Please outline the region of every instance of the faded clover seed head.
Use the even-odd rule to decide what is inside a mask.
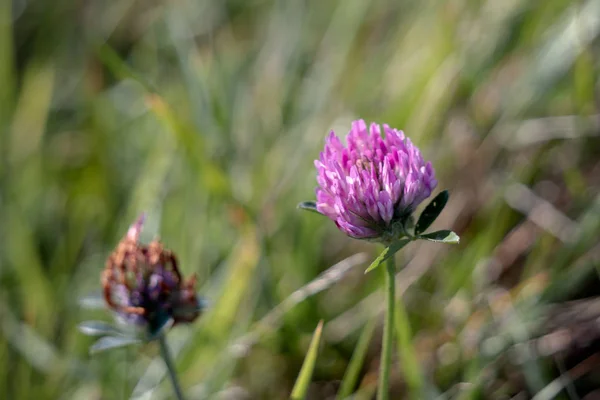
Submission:
[[[109,307],[127,322],[137,326],[147,328],[151,331],[160,327],[166,318],[172,318],[174,323],[189,323],[195,320],[199,315],[198,304],[195,287],[196,282],[195,275],[185,281],[179,271],[175,255],[169,250],[163,248],[162,244],[157,239],[146,245],[142,245],[138,241],[144,220],[143,214],[135,223],[131,225],[126,235],[119,243],[114,251],[109,257],[102,275],[102,282],[105,301]]]
[[[316,190],[318,212],[332,219],[341,231],[354,238],[390,242],[402,236],[405,222],[420,203],[430,196],[437,183],[434,170],[430,162],[425,162],[418,148],[399,130],[383,125],[384,137],[382,137],[380,125],[373,123],[368,127],[362,119],[352,122],[352,127],[347,137],[347,145],[343,144],[333,131],[327,137],[324,149],[320,154],[319,160],[315,160],[318,186]]]

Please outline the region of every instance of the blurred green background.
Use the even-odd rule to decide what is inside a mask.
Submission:
[[[194,326],[174,328],[169,337],[188,398],[279,399],[289,396],[317,323],[324,319],[324,332],[308,398],[323,399],[335,397],[353,354],[357,376],[345,380],[359,400],[372,398],[377,380],[383,302],[379,274],[362,274],[379,250],[375,245],[347,239],[329,220],[296,209],[297,202],[314,199],[315,176],[314,163],[331,128],[344,136],[354,118],[387,123],[405,131],[436,167],[440,189],[450,189],[450,202],[433,228],[451,228],[461,236],[460,246],[415,242],[397,255],[399,292],[408,309],[413,339],[400,345],[394,361],[392,398],[503,399],[598,398],[600,383],[600,298],[600,168],[599,65],[600,1],[531,0],[369,1],[172,0],[0,1],[0,399],[169,399],[170,389],[154,344],[88,356],[92,339],[79,333],[76,324],[87,319],[111,319],[106,311],[81,307],[80,298],[99,292],[99,278],[106,257],[139,213],[148,212],[145,240],[159,236],[178,255],[184,274],[197,273],[202,293],[211,299],[212,308]]]

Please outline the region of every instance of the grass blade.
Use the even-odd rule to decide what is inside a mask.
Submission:
[[[11,112],[13,107],[15,79],[14,74],[14,65],[13,33],[11,21],[12,17],[12,2],[8,1],[4,1],[0,3],[0,97],[0,129],[4,130],[9,124]]]
[[[305,399],[311,380],[317,357],[323,326],[323,320],[321,320],[317,326],[310,344],[309,349],[298,377],[295,384],[291,395],[291,399],[296,400]]]
[[[341,400],[350,396],[356,386],[358,378],[364,362],[375,327],[375,319],[371,319],[364,327],[357,344],[340,386],[336,399]]]

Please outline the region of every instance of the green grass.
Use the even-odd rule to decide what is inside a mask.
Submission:
[[[357,391],[356,398],[370,398],[376,388],[382,319],[378,319],[369,344],[369,321],[383,313],[379,274],[362,274],[377,254],[376,246],[348,239],[328,220],[295,208],[299,202],[314,199],[314,163],[331,128],[344,135],[352,118],[366,118],[404,129],[436,168],[440,190],[450,190],[450,202],[430,231],[452,229],[462,237],[459,246],[413,242],[397,254],[398,286],[410,325],[410,364],[393,363],[391,398],[407,398],[409,387],[418,387],[432,397],[481,399],[573,391],[582,397],[600,384],[582,365],[567,386],[558,377],[585,359],[568,345],[550,354],[537,354],[536,338],[552,334],[553,303],[600,295],[598,273],[600,221],[600,170],[597,109],[598,1],[384,1],[226,1],[0,2],[0,357],[0,398],[64,399],[121,398],[153,389],[154,399],[168,398],[170,389],[155,344],[89,357],[92,340],[76,331],[81,320],[110,318],[104,311],[81,309],[79,298],[98,291],[105,258],[139,212],[149,213],[145,239],[158,235],[178,256],[184,274],[197,273],[202,293],[212,300],[212,308],[192,327],[177,327],[169,336],[183,388],[191,399],[221,393],[246,393],[252,398],[289,398],[317,323],[325,321],[309,390],[319,398],[334,397],[341,383]],[[289,296],[341,260],[366,250],[368,259],[332,279],[325,290],[313,290],[299,302],[289,302],[268,326],[259,322]],[[567,319],[559,325],[575,336],[578,321]],[[245,346],[231,346],[249,335],[255,339]],[[593,354],[593,346],[583,347],[585,357]]]

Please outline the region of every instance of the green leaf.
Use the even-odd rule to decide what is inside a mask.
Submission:
[[[366,323],[358,340],[350,362],[347,368],[337,394],[336,399],[341,400],[350,397],[357,383],[361,370],[363,366],[375,326],[376,319],[374,318]]]
[[[364,272],[366,274],[377,268],[385,261],[392,256],[412,240],[408,238],[406,238],[397,241],[388,247],[386,247],[383,251],[371,264]]]
[[[297,208],[309,211],[322,215],[317,209],[317,207],[316,202],[312,201],[304,201],[306,202],[302,202],[297,205]]]
[[[101,321],[84,321],[78,325],[79,331],[84,334],[90,336],[95,336],[118,335],[122,333],[113,326],[105,322]]]
[[[305,399],[311,380],[318,353],[319,346],[323,327],[323,320],[321,320],[316,328],[300,372],[296,381],[290,399],[297,400]]]
[[[430,241],[437,242],[452,244],[458,244],[460,239],[458,235],[452,231],[448,230],[442,230],[423,235],[418,236],[418,238]]]
[[[101,338],[93,344],[90,348],[90,354],[96,354],[108,350],[128,346],[134,344],[141,343],[141,340],[135,338],[129,337],[124,337],[106,336]]]
[[[441,192],[429,203],[420,216],[415,228],[415,235],[419,235],[427,229],[437,218],[444,208],[449,198],[449,192],[445,190]]]

